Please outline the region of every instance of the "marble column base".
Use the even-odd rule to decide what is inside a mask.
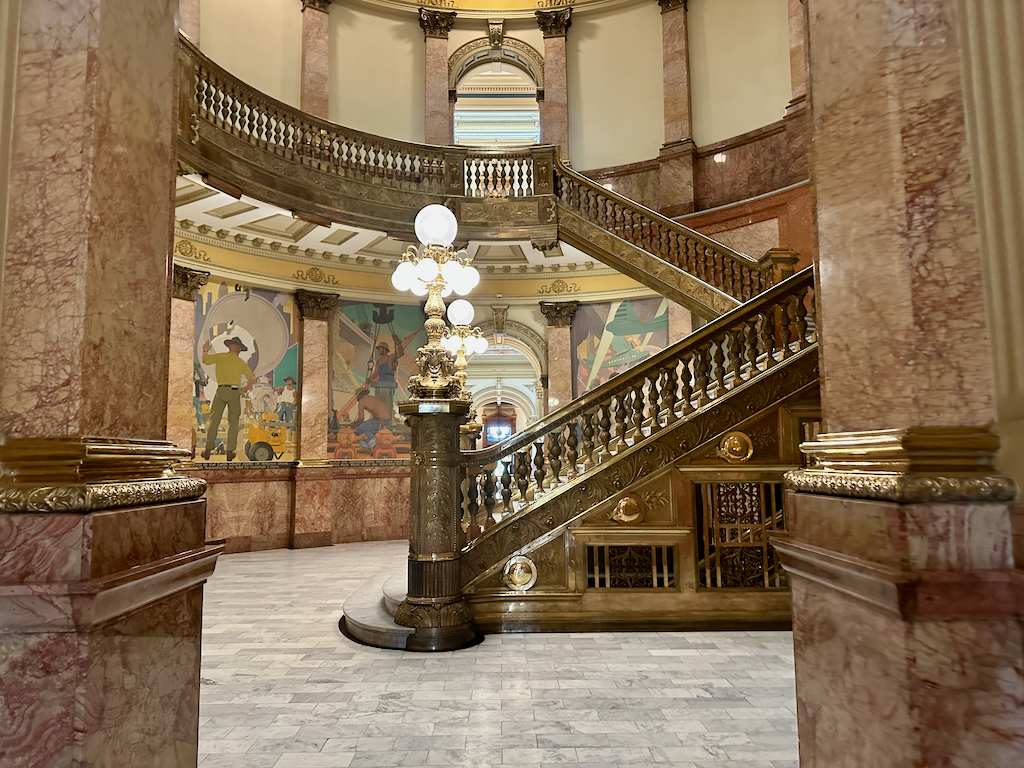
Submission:
[[[791,533],[776,543],[791,580],[801,768],[904,768],[908,766],[1024,766],[1024,580],[1013,564],[1011,507],[1005,504],[903,504],[787,492]]]
[[[213,571],[220,548],[205,546],[205,502],[201,500],[81,514],[0,514],[0,755],[5,766],[137,768],[179,768],[197,764],[202,585]]]
[[[331,469],[299,468],[296,473],[294,488],[294,513],[290,544],[291,548],[302,548],[328,546],[334,544],[334,510],[332,502],[332,490]]]

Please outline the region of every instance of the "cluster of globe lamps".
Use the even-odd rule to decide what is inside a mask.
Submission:
[[[415,217],[414,230],[421,247],[409,246],[391,278],[393,286],[400,291],[409,291],[417,296],[428,296],[432,287],[439,290],[440,299],[448,298],[454,293],[461,297],[469,294],[480,282],[480,272],[470,264],[471,260],[465,250],[456,250],[452,245],[457,235],[458,225],[455,215],[446,207],[434,204],[422,208]],[[470,328],[476,312],[468,300],[460,298],[447,305],[447,317],[452,326],[439,341],[440,345],[454,357],[456,371],[465,396],[465,375],[466,358],[473,354],[485,352],[489,344],[478,328]]]

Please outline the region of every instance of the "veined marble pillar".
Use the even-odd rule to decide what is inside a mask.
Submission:
[[[979,194],[1000,176],[987,176],[968,149],[969,72],[974,72],[986,95],[978,100],[989,114],[1004,114],[989,82],[1011,83],[1018,74],[1012,57],[966,47],[971,40],[959,0],[895,5],[884,0],[808,0],[811,99],[819,256],[818,291],[824,434],[802,447],[814,460],[811,468],[787,475],[788,535],[777,543],[792,584],[801,768],[830,768],[1024,764],[1024,581],[1015,569],[1010,505],[1015,493],[1013,482],[993,468],[1000,441],[987,427],[998,419],[994,337],[989,321],[983,266],[1018,253],[981,238]],[[1019,32],[1023,13],[1009,4],[982,2],[997,20],[984,19],[985,9],[967,15],[1006,51],[1018,51],[1004,27],[1014,21]],[[1006,122],[1020,128],[1020,112]]]
[[[192,435],[194,416],[195,306],[195,291],[208,281],[209,273],[173,265],[173,280],[170,313],[170,337],[166,439],[178,447],[191,450],[193,445]]]
[[[421,8],[419,20],[425,36],[425,143],[436,145],[448,145],[452,143],[452,107],[450,103],[448,83],[448,36],[456,18],[456,13]]]
[[[293,548],[329,545],[333,543],[334,514],[331,504],[331,481],[323,471],[327,458],[327,430],[330,398],[329,391],[328,322],[330,311],[338,302],[338,296],[299,289],[296,293],[296,300],[301,316],[301,351],[299,427],[299,467],[296,474],[294,508],[291,544]]]
[[[694,171],[696,147],[692,139],[692,128],[687,27],[687,0],[658,0],[661,7],[663,58],[664,142],[659,155],[660,163],[659,167],[660,207],[668,215],[676,216],[694,211],[695,194]]]
[[[200,41],[201,0],[178,0],[178,27],[180,32],[184,33],[195,46],[199,47]]]
[[[331,0],[302,0],[302,41],[300,107],[302,111],[323,119],[329,119],[329,11]]]
[[[547,322],[547,363],[548,379],[546,413],[564,406],[574,399],[573,386],[572,363],[571,322],[580,304],[575,300],[562,302],[540,302],[540,309]]]
[[[539,26],[544,36],[544,97],[540,104],[541,138],[542,143],[557,145],[560,149],[562,160],[569,160],[566,57],[566,40],[567,32],[571,25],[572,7],[535,12]]]
[[[806,54],[806,27],[805,0],[788,0],[788,21],[790,60],[791,88],[791,100],[787,108],[787,114],[797,109],[803,108],[806,98],[807,69]]]
[[[668,307],[669,335],[669,343],[674,344],[692,333],[695,328],[694,318],[692,312],[686,308],[674,302],[670,301]]]
[[[6,184],[0,289],[0,618],[0,754],[5,765],[138,767],[196,765],[202,585],[213,569],[219,549],[205,547],[205,482],[174,474],[173,466],[189,453],[166,441],[171,231],[175,149],[173,125],[177,52],[175,1],[83,0],[73,3],[24,0],[7,17],[19,12],[17,46],[1,52],[13,81],[10,163]]]

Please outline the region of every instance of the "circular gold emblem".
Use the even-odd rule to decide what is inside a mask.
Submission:
[[[511,590],[523,592],[529,590],[537,581],[537,570],[533,561],[524,556],[517,556],[510,559],[505,566],[503,576],[504,583]]]
[[[634,494],[629,493],[621,497],[613,508],[609,516],[610,519],[624,525],[633,525],[638,524],[643,521],[645,513],[645,508],[641,499]]]
[[[743,463],[749,460],[753,454],[753,445],[751,439],[744,433],[740,431],[735,431],[726,434],[721,440],[717,453],[718,457],[724,459],[730,463]]]

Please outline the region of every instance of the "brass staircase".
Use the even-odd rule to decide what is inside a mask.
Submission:
[[[783,626],[789,619],[789,598],[785,577],[766,538],[786,527],[781,495],[782,473],[800,465],[798,443],[816,427],[819,416],[816,330],[813,321],[813,273],[809,268],[766,291],[669,348],[493,447],[462,451],[462,582],[478,627],[486,631],[636,627]]]

